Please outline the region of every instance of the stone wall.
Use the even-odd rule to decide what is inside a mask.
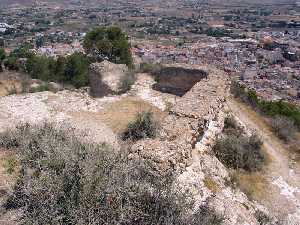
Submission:
[[[202,79],[191,88],[184,96],[179,99],[171,110],[169,114],[162,123],[162,127],[158,138],[139,141],[132,147],[132,151],[147,159],[153,159],[153,161],[157,163],[158,169],[163,170],[170,168],[174,168],[181,169],[186,167],[191,160],[191,156],[192,150],[195,146],[196,142],[199,141],[207,128],[209,121],[216,117],[221,109],[222,110],[228,88],[228,80],[226,75],[220,71],[216,70],[211,70],[207,78]],[[205,71],[202,67],[198,67],[198,71]],[[188,66],[183,65],[183,69]],[[176,65],[177,68],[182,65]],[[192,70],[196,70],[194,66]]]

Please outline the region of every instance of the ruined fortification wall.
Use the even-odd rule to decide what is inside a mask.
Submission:
[[[203,78],[190,89],[183,97],[179,98],[175,105],[170,111],[169,115],[167,116],[162,124],[162,128],[159,137],[153,140],[141,140],[132,147],[132,152],[141,156],[147,159],[151,159],[156,162],[159,170],[165,170],[169,168],[184,168],[190,163],[191,159],[192,150],[197,142],[199,141],[207,128],[209,121],[216,117],[223,106],[228,89],[228,80],[226,74],[217,70],[209,69],[211,70],[204,73],[210,74],[205,78]],[[201,72],[206,70],[201,67],[194,67],[191,69],[195,72],[197,69]],[[182,68],[186,68],[185,64]],[[177,65],[178,67],[182,65]]]
[[[202,79],[197,83],[182,97],[178,100],[162,124],[162,129],[158,138],[139,141],[132,148],[132,157],[138,155],[147,160],[151,160],[154,164],[159,172],[163,172],[176,169],[179,173],[175,187],[187,193],[191,193],[195,202],[193,207],[195,210],[201,206],[207,204],[225,219],[222,224],[227,225],[258,225],[259,223],[255,215],[256,210],[266,210],[256,203],[249,201],[245,194],[228,186],[229,175],[228,171],[220,161],[216,158],[212,152],[212,148],[217,138],[222,132],[224,124],[225,115],[224,108],[226,98],[229,92],[229,80],[224,72],[209,68],[211,69],[206,70],[209,74],[207,78]],[[208,179],[212,184],[207,185]]]

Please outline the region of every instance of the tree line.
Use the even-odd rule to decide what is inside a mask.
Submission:
[[[31,78],[62,83],[68,83],[78,88],[88,85],[88,69],[90,63],[108,60],[114,63],[125,64],[132,69],[132,57],[130,49],[131,47],[126,35],[119,27],[110,27],[108,28],[96,28],[87,33],[83,43],[84,48],[86,53],[81,53],[77,52],[68,56],[60,56],[56,58],[38,54],[32,51],[33,47],[31,44],[26,43],[13,50],[8,56],[3,49],[0,49],[0,57],[1,71],[3,67],[9,70],[20,70],[29,74]]]

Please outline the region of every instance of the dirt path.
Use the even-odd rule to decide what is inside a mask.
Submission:
[[[265,193],[263,198],[258,200],[280,218],[283,218],[289,222],[288,224],[300,224],[300,168],[295,165],[290,159],[286,148],[282,142],[274,135],[265,121],[260,115],[244,104],[234,99],[228,99],[228,106],[236,118],[250,130],[255,130],[261,137],[264,143],[263,148],[270,159],[264,169],[263,176],[266,178]]]

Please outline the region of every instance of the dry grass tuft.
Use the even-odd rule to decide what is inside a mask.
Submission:
[[[258,201],[265,198],[266,194],[267,194],[268,188],[269,183],[264,175],[260,172],[252,172],[252,173],[240,171],[234,171],[236,172],[232,172],[231,179],[232,177],[232,182],[243,192],[247,195],[249,199],[256,200]]]
[[[136,118],[137,114],[143,111],[148,111],[152,112],[155,120],[159,122],[163,120],[163,119],[167,114],[159,109],[144,101],[133,97],[127,97],[119,101],[112,103],[105,108],[99,115],[100,119],[116,133],[122,133],[126,129],[128,124]]]
[[[216,193],[220,190],[220,186],[218,184],[212,177],[208,176],[203,180],[205,186],[211,191],[214,193]]]

